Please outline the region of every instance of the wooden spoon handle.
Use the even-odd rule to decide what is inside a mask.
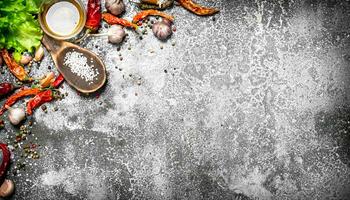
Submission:
[[[45,46],[50,53],[51,51],[52,56],[57,55],[59,51],[62,47],[62,45],[63,41],[56,40],[52,38],[45,34],[44,35],[42,39],[42,42]]]

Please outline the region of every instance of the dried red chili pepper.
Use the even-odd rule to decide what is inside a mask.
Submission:
[[[145,10],[138,13],[133,17],[133,23],[137,23],[145,19],[146,17],[151,16],[159,16],[169,20],[172,21],[174,20],[174,17],[163,12],[157,10],[151,9],[149,10]]]
[[[53,72],[49,72],[43,79],[41,79],[39,83],[40,87],[45,88],[51,85],[51,81],[52,83],[54,78],[55,78],[55,74]]]
[[[15,86],[13,84],[9,83],[4,82],[6,83],[1,83],[0,86],[0,95],[6,95],[13,91],[15,88]]]
[[[219,10],[215,8],[213,8],[205,7],[195,3],[191,0],[177,0],[181,6],[193,13],[197,15],[204,16],[212,15],[218,12],[219,12]]]
[[[0,147],[1,151],[0,152],[2,155],[2,159],[0,166],[0,179],[2,179],[10,163],[10,160],[11,154],[6,144],[2,143],[0,143]]]
[[[87,6],[87,19],[85,24],[85,28],[87,28],[85,34],[74,42],[78,43],[82,41],[88,37],[91,32],[95,32],[99,29],[102,16],[101,11],[101,1],[99,0],[89,0]]]
[[[27,109],[26,111],[28,115],[32,115],[35,108],[39,107],[43,104],[47,102],[49,102],[53,100],[53,94],[52,90],[47,90],[39,93],[29,100],[27,104]]]
[[[59,87],[62,82],[63,84],[64,78],[62,74],[59,74],[54,81],[54,82],[51,83],[51,87],[56,88],[58,88]]]
[[[45,90],[47,91],[43,91],[37,94],[31,99],[28,101],[27,106],[27,111],[28,115],[32,115],[34,109],[38,107],[47,102],[49,102],[53,100],[54,98],[52,90]],[[62,84],[64,80],[64,78],[62,74],[59,74],[56,78],[51,84],[51,87],[56,88],[58,88],[60,84]]]
[[[93,32],[97,31],[100,26],[101,16],[101,1],[99,0],[89,0],[87,6],[87,18],[86,22],[85,27]]]
[[[0,115],[1,115],[8,109],[5,107],[10,107],[20,99],[27,96],[32,96],[38,94],[41,90],[38,88],[25,88],[27,89],[22,89],[18,92],[12,95],[7,99],[5,103],[0,110]]]
[[[14,61],[6,49],[2,49],[1,54],[6,64],[13,75],[21,81],[32,81],[32,78],[30,78],[24,68]]]
[[[112,25],[116,24],[121,25],[127,27],[134,28],[132,29],[137,29],[137,25],[130,22],[124,19],[120,18],[117,17],[112,14],[108,13],[103,13],[102,16],[103,20],[105,20],[108,24]]]

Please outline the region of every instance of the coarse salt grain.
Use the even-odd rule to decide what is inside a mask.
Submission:
[[[73,51],[74,52],[68,52],[65,56],[64,61],[64,65],[65,65],[70,68],[72,72],[90,84],[92,83],[94,79],[98,76],[99,73],[98,70],[93,68],[92,66],[88,65],[88,62],[87,57],[86,57],[81,53]]]

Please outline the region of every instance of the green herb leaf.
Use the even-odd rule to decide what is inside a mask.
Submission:
[[[13,50],[15,59],[18,60],[21,54],[25,51],[31,52],[33,53],[40,44],[41,39],[43,34],[37,19],[35,17],[38,13],[41,0],[0,0],[0,49],[4,48]]]

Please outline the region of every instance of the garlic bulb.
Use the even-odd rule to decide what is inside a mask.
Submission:
[[[21,121],[25,119],[25,110],[22,108],[15,108],[7,107],[7,108],[9,111],[8,117],[10,122],[14,125],[18,125]]]
[[[169,20],[163,20],[160,22],[156,22],[158,23],[153,24],[152,30],[154,34],[157,38],[161,40],[165,40],[172,34],[171,23]]]
[[[44,50],[41,44],[40,47],[36,50],[35,54],[34,61],[38,62],[41,61],[44,55]]]
[[[20,62],[22,65],[26,65],[33,59],[31,55],[26,53],[24,53],[21,58]]]
[[[117,16],[124,12],[125,10],[125,5],[123,1],[124,0],[106,0],[105,5],[106,8],[108,12],[112,13],[112,14]]]
[[[109,28],[108,33],[108,39],[110,43],[118,44],[122,42],[126,34],[125,31],[122,26],[118,25],[113,25]]]

